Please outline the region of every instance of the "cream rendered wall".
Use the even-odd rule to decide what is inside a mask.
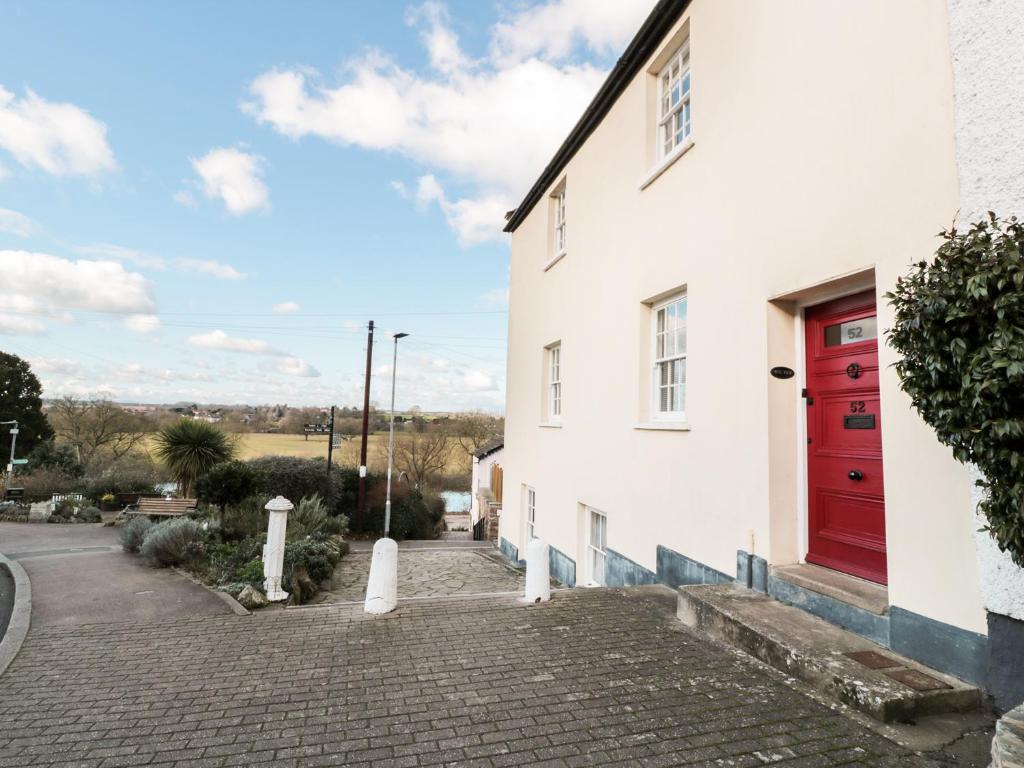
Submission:
[[[695,0],[681,23],[690,23],[694,147],[643,191],[638,185],[650,169],[652,77],[640,73],[565,169],[568,255],[547,271],[549,206],[540,202],[513,235],[506,435],[506,491],[501,536],[522,546],[520,487],[525,483],[537,489],[537,534],[583,566],[579,504],[590,504],[608,514],[608,547],[654,571],[657,543],[732,575],[737,548],[750,549],[778,564],[798,557],[800,510],[794,501],[789,524],[772,521],[769,511],[788,497],[777,488],[792,468],[771,469],[769,445],[795,445],[793,439],[777,439],[778,413],[769,414],[769,364],[798,365],[795,343],[789,360],[769,359],[769,299],[844,275],[874,268],[881,294],[911,262],[935,250],[934,234],[951,221],[958,205],[946,9],[930,0],[846,2],[842,0]],[[975,562],[965,473],[912,412],[890,368],[892,354],[880,349],[891,602],[929,617],[984,632],[976,572],[949,565]],[[648,395],[649,315],[642,302],[680,285],[688,289],[688,431],[637,430]],[[560,428],[543,427],[543,347],[562,341],[563,410]],[[891,324],[891,313],[879,299],[880,328]]]

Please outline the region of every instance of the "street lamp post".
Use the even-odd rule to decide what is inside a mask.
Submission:
[[[13,471],[15,456],[16,439],[19,432],[17,420],[0,422],[0,425],[13,425],[10,431],[11,437],[11,446],[8,466],[7,467],[7,484],[10,485],[13,477]]]
[[[408,333],[399,333],[394,335],[394,351],[392,373],[392,385],[388,453],[386,500],[385,509],[384,532],[385,539],[389,536],[391,511],[391,484],[393,461],[394,435],[395,397],[398,342],[401,338],[408,337]]]

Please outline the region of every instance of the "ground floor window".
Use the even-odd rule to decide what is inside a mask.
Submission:
[[[588,532],[587,559],[588,577],[587,581],[589,586],[602,586],[606,584],[605,570],[607,543],[607,519],[605,514],[587,506]]]
[[[536,537],[535,532],[536,502],[536,498],[535,489],[528,487],[524,487],[524,508],[525,530],[525,543],[527,543]]]

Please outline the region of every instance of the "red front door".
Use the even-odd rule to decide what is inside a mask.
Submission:
[[[810,308],[806,312],[806,365],[807,387],[809,540],[806,561],[883,584],[887,583],[886,545],[875,293],[867,292]]]

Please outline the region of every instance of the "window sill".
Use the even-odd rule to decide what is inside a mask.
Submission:
[[[561,429],[563,425],[559,422],[541,422],[538,426],[542,428]]]
[[[689,151],[694,145],[694,140],[692,134],[685,141],[673,150],[671,154],[662,159],[640,182],[639,187],[641,191],[645,189],[658,178],[681,157]]]
[[[542,271],[546,272],[567,255],[567,251],[562,251],[550,260],[542,267]]]
[[[659,431],[679,431],[683,432],[690,431],[690,427],[687,421],[669,421],[644,422],[638,423],[634,425],[634,429],[640,430]]]

